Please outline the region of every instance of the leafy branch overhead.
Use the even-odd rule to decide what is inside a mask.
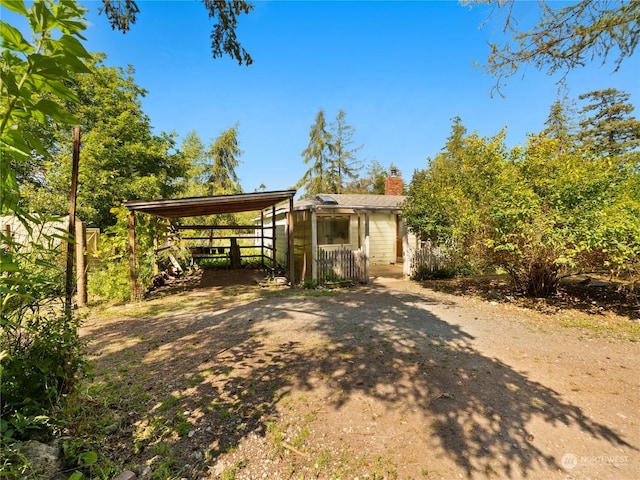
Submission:
[[[529,64],[549,74],[566,73],[575,68],[600,60],[603,65],[609,60],[613,60],[616,72],[625,59],[632,57],[640,37],[640,1],[582,0],[568,5],[564,2],[552,3],[540,2],[542,13],[537,24],[528,30],[520,31],[514,12],[515,0],[465,0],[469,4],[491,4],[495,6],[491,19],[504,14],[504,32],[510,35],[512,42],[502,43],[490,43],[490,53],[484,66],[485,70],[496,78],[496,90],[505,85],[506,79],[514,75],[522,66]]]
[[[236,34],[239,15],[248,14],[255,6],[243,0],[228,1],[224,0],[201,0],[207,10],[210,19],[217,19],[217,23],[213,27],[211,34],[211,49],[213,58],[219,58],[226,54],[236,61],[241,65],[251,65],[253,60],[249,53],[241,46]],[[121,30],[125,34],[136,22],[140,9],[136,0],[102,0],[103,6],[100,12],[105,14],[113,29]]]

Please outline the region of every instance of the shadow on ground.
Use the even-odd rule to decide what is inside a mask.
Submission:
[[[425,423],[416,434],[424,437],[425,449],[438,448],[468,477],[489,471],[503,478],[527,474],[536,469],[562,470],[557,458],[539,447],[528,430],[532,421],[567,426],[584,434],[629,449],[638,449],[616,431],[594,420],[551,388],[529,379],[527,375],[473,349],[471,337],[457,326],[431,314],[429,297],[391,292],[374,285],[334,297],[300,297],[286,296],[255,298],[257,287],[248,287],[228,297],[216,288],[177,295],[169,305],[142,305],[134,317],[92,322],[85,335],[91,342],[90,350],[95,356],[97,380],[115,391],[127,384],[127,394],[111,399],[104,422],[106,431],[116,422],[118,430],[105,445],[105,451],[125,465],[140,465],[166,449],[178,456],[173,468],[192,479],[206,474],[219,456],[234,449],[252,433],[263,437],[281,414],[280,403],[293,391],[315,392],[320,387],[331,392],[324,401],[332,414],[351,407],[353,398],[368,398],[397,411],[406,411]],[[304,471],[305,457],[294,455],[292,471]]]

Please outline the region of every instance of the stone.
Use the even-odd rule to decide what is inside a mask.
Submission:
[[[48,479],[52,478],[60,471],[62,464],[60,457],[60,447],[57,440],[50,445],[35,441],[29,441],[21,446],[20,453],[26,457],[31,471],[36,478],[43,479]]]
[[[136,478],[136,474],[130,470],[126,470],[122,472],[116,477],[112,480],[133,480]]]

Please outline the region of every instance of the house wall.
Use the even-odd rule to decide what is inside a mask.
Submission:
[[[384,265],[391,264],[396,262],[396,216],[392,214],[372,214],[369,216],[370,250],[370,265]]]
[[[370,265],[383,265],[396,263],[396,214],[380,214],[374,213],[369,215],[369,231]],[[311,211],[294,211],[294,247],[295,277],[298,281],[312,278],[312,242]],[[326,250],[336,250],[344,247],[355,250],[364,245],[365,239],[365,214],[350,214],[350,234],[349,243],[340,245],[319,245]],[[286,243],[284,217],[278,216],[276,223],[277,227],[277,255],[279,263],[286,266],[286,259],[287,247]],[[405,243],[414,248],[416,240],[415,235],[410,233],[402,226],[400,231],[407,235]],[[270,231],[267,229],[269,237],[265,240],[265,244],[271,244]]]

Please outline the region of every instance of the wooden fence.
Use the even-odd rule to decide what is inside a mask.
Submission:
[[[319,247],[317,259],[318,273],[318,283],[323,284],[333,281],[351,281],[357,283],[368,283],[367,259],[363,248],[352,250],[342,247],[335,250],[325,250]]]
[[[406,277],[412,277],[417,271],[428,271],[433,272],[443,270],[451,267],[451,258],[449,254],[450,246],[438,246],[428,241],[422,247],[416,248],[410,248],[405,251],[404,269],[403,272]]]

